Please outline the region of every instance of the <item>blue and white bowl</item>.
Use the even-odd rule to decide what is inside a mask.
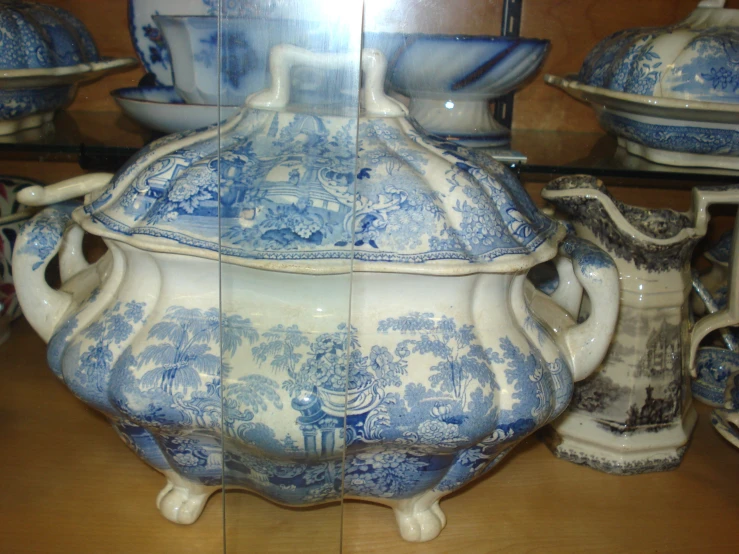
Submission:
[[[364,33],[364,47],[380,49],[389,61],[387,84],[390,89],[410,98],[409,112],[428,133],[437,138],[456,141],[468,146],[498,146],[509,141],[510,131],[494,120],[489,108],[489,102],[517,89],[538,70],[545,58],[549,48],[549,40],[510,37],[382,33]]]
[[[0,51],[0,136],[40,126],[51,121],[55,110],[67,104],[74,96],[78,82],[98,77],[112,70],[133,65],[133,59],[104,60],[100,57],[91,36],[82,23],[68,12],[56,7],[17,0],[0,0],[0,35],[2,39]]]

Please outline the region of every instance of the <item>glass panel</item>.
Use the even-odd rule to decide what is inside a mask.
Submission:
[[[341,540],[344,431],[349,343],[349,323],[357,123],[360,74],[361,2],[306,1],[222,2],[219,34],[216,18],[194,20],[191,41],[205,46],[198,71],[211,71],[199,90],[205,101],[213,97],[222,109],[247,102],[243,111],[220,126],[220,199],[223,420],[225,539],[227,552],[301,552],[321,554],[340,551]]]

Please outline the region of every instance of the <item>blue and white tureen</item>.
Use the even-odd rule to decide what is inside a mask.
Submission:
[[[614,33],[597,44],[585,59],[578,75],[564,78],[548,75],[544,79],[575,97],[592,105],[603,128],[619,137],[619,144],[629,152],[654,162],[670,165],[739,169],[739,9],[723,9],[724,0],[704,0],[684,21],[665,27],[632,28]]]
[[[97,78],[111,71],[134,65],[135,61],[129,58],[115,59],[104,59],[100,57],[91,35],[82,22],[63,9],[53,6],[19,0],[0,0],[0,136],[40,126],[51,121],[56,110],[72,100],[79,82]]]
[[[617,317],[618,281],[612,259],[589,243],[565,237],[564,228],[539,212],[521,186],[503,166],[453,145],[432,141],[417,131],[401,105],[383,95],[385,59],[378,51],[364,50],[365,89],[362,116],[308,114],[291,105],[284,79],[293,65],[328,67],[346,61],[346,54],[317,54],[282,44],[272,51],[273,87],[250,97],[240,113],[218,128],[167,136],[142,151],[115,176],[96,174],[23,193],[25,203],[44,204],[87,193],[84,208],[49,207],[32,220],[19,237],[14,264],[18,296],[30,323],[49,344],[48,361],[53,371],[80,399],[105,414],[130,448],[168,479],[156,502],[164,517],[179,523],[194,523],[225,472],[225,486],[251,490],[279,503],[300,506],[340,500],[341,494],[392,506],[404,539],[420,542],[434,538],[446,524],[438,500],[493,468],[516,443],[561,413],[571,398],[574,382],[592,373],[607,350]],[[561,289],[558,301],[576,303],[584,287],[594,304],[593,315],[581,324],[526,281],[528,269],[559,255],[567,262],[558,265],[575,283]],[[93,266],[83,260],[79,247],[84,231],[103,237],[110,250]],[[48,262],[59,252],[62,288],[53,291],[43,279]],[[219,283],[225,300],[219,312]],[[351,321],[348,315],[351,276]]]

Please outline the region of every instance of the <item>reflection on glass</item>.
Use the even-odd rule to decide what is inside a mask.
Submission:
[[[224,6],[220,22],[215,18],[181,18],[183,39],[193,53],[189,79],[177,84],[192,101],[216,102],[223,106],[246,105],[245,109],[221,125],[218,138],[219,203],[222,311],[223,451],[226,549],[231,552],[336,552],[340,550],[347,371],[350,346],[349,309],[351,269],[361,29],[361,2],[259,2]],[[309,510],[313,504],[330,504]]]

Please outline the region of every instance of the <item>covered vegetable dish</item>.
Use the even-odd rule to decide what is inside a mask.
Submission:
[[[382,93],[386,60],[379,51],[363,51],[364,106],[359,116],[291,105],[288,78],[292,66],[331,68],[350,62],[357,54],[317,54],[282,44],[271,51],[272,87],[250,97],[241,112],[219,127],[165,137],[144,150],[115,176],[97,174],[25,193],[24,201],[38,205],[88,192],[83,208],[51,207],[32,220],[21,236],[14,264],[19,299],[30,322],[49,344],[49,366],[79,398],[104,413],[133,451],[168,478],[157,503],[164,516],[181,524],[196,521],[209,495],[220,488],[223,467],[227,487],[247,488],[286,505],[312,505],[350,496],[392,506],[404,539],[418,541],[433,539],[446,523],[437,501],[493,468],[518,441],[560,414],[570,400],[573,382],[592,373],[605,353],[615,324],[618,302],[617,274],[610,257],[587,242],[565,237],[564,228],[539,212],[512,174],[492,160],[424,136],[406,116],[405,108]],[[591,317],[581,324],[525,280],[529,268],[559,255],[572,258],[569,268],[574,283],[558,292],[560,301],[589,292],[594,304]],[[104,237],[110,252],[90,266],[77,249],[84,231]],[[58,251],[64,283],[60,291],[50,289],[44,279],[45,267]],[[351,277],[351,319],[347,314],[347,275]],[[227,301],[219,307],[219,284]]]

